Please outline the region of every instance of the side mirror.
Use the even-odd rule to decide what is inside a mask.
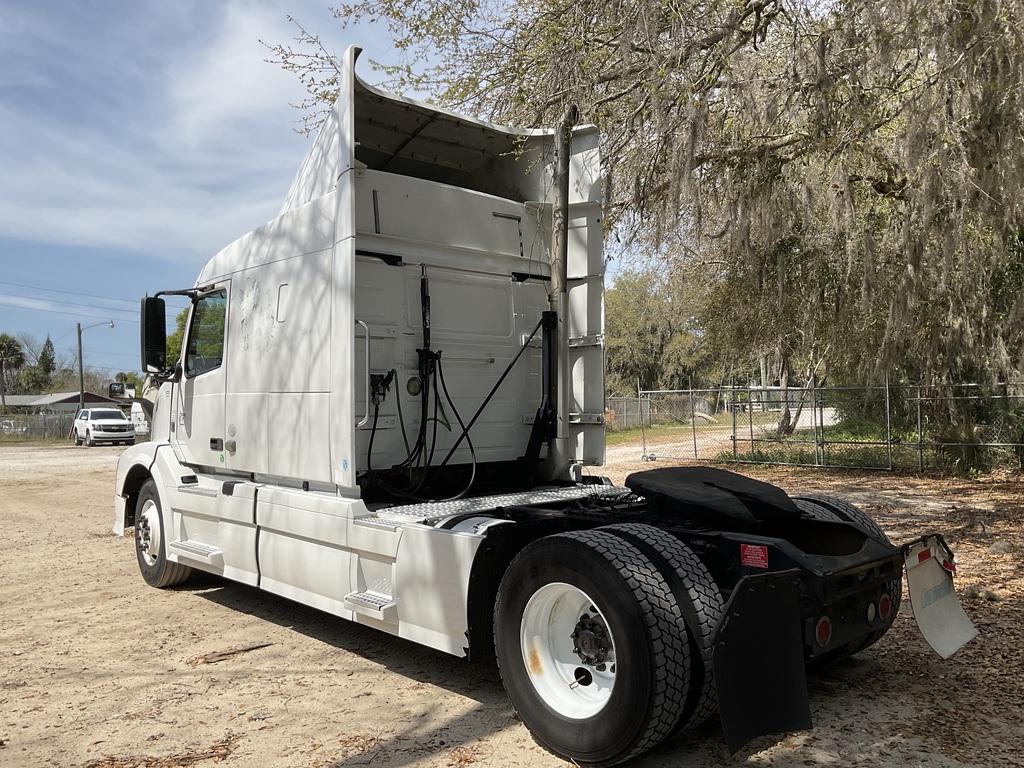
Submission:
[[[147,297],[142,299],[141,308],[141,355],[142,371],[149,373],[161,373],[165,371],[167,366],[166,331],[166,312],[164,299],[156,297]]]

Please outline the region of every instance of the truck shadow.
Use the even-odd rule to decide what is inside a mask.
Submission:
[[[413,682],[433,685],[476,703],[455,717],[441,717],[442,707],[434,703],[411,723],[396,724],[382,737],[368,740],[353,750],[347,748],[324,764],[336,768],[369,764],[397,768],[417,763],[460,764],[479,761],[508,765],[566,765],[556,757],[529,748],[503,757],[499,751],[509,729],[517,742],[529,744],[529,737],[507,701],[494,660],[469,662],[249,587],[206,574],[198,574],[180,589],[215,603],[302,634],[378,665]],[[761,738],[733,756],[724,745],[719,724],[715,720],[678,736],[629,764],[643,768],[679,765],[681,759],[694,766],[740,765],[757,753],[769,749],[773,766],[806,766],[811,741],[820,742],[817,733]],[[863,702],[863,691],[868,685],[876,688],[881,669],[888,664],[869,653],[823,670],[809,670],[808,682],[815,722],[831,730],[843,726],[841,713]]]

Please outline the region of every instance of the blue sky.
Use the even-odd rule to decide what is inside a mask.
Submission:
[[[76,321],[87,325],[113,318],[116,328],[96,327],[84,333],[86,365],[114,372],[138,369],[138,298],[149,291],[190,286],[205,261],[224,245],[276,215],[310,140],[295,132],[299,113],[290,106],[304,95],[295,78],[268,63],[259,39],[282,43],[294,35],[285,15],[290,13],[338,54],[351,43],[361,43],[368,57],[389,62],[394,56],[384,31],[374,26],[342,31],[328,11],[327,2],[239,0],[223,2],[28,2],[0,0],[0,332],[53,337],[59,355],[73,355]],[[366,64],[360,71],[373,80]]]

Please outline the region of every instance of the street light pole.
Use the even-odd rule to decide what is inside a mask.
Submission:
[[[77,337],[78,361],[79,385],[79,411],[84,410],[84,371],[82,341],[82,331],[102,325],[107,325],[111,328],[115,327],[113,319],[87,326],[83,328],[80,322],[76,323]]]
[[[84,376],[83,363],[82,340],[82,327],[80,322],[76,323],[77,335],[78,362],[79,384],[79,411],[84,410]]]

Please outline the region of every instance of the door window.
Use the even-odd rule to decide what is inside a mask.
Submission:
[[[205,295],[198,299],[194,307],[185,362],[185,373],[190,376],[197,376],[220,367],[222,362],[224,346],[226,306],[226,291],[220,290]]]

